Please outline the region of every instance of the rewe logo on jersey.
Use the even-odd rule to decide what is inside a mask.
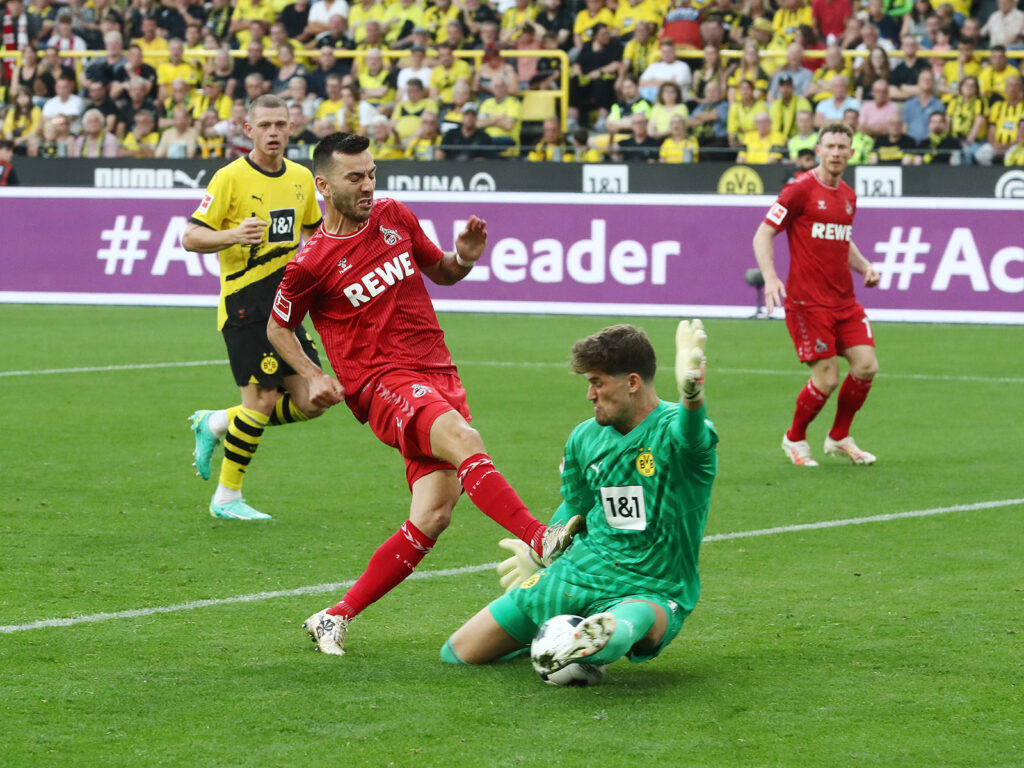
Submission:
[[[851,241],[852,226],[847,224],[822,223],[818,222],[811,225],[811,237],[813,238],[834,241]]]
[[[342,290],[354,308],[369,301],[400,281],[415,273],[409,252],[403,252],[364,275],[356,282],[351,283]]]

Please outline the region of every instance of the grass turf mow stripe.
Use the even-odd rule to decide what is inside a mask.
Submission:
[[[312,585],[288,590],[262,592],[217,599],[206,599],[173,605],[100,613],[77,617],[46,619],[19,625],[0,625],[0,634],[10,634],[23,631],[61,627],[126,618],[135,618],[223,605],[262,601],[282,597],[290,597],[340,591],[351,586],[355,580]],[[813,530],[821,530],[840,527],[924,517],[960,512],[1009,507],[1024,504],[1024,498],[1016,498],[869,516],[800,524],[706,536],[704,543]],[[496,568],[497,562],[462,567],[414,572],[409,579],[441,578],[481,572]]]
[[[215,360],[151,363],[27,370],[0,371],[0,378],[5,377],[141,370],[220,365],[228,365],[228,360]],[[881,379],[891,379],[1008,384],[1024,384],[1024,377],[1009,377],[959,376],[932,374],[911,374],[882,372],[877,375]],[[562,368],[568,370],[568,362],[466,361],[458,361],[456,365],[463,366],[534,368]],[[799,368],[786,370],[733,368],[715,368],[715,374],[786,376],[806,376],[806,372]]]

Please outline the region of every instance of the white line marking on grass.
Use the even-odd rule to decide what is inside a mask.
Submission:
[[[134,364],[64,368],[11,371],[0,371],[0,377],[79,373],[158,369],[218,365],[228,364],[228,359],[218,360]]]
[[[353,585],[355,580],[321,584],[292,589],[256,593],[225,598],[200,600],[173,605],[95,614],[77,617],[47,619],[18,625],[0,625],[0,635],[24,631],[69,626],[126,618],[135,618],[215,606],[253,602],[282,597],[289,597],[341,591]],[[703,543],[811,530],[816,530],[961,512],[1024,505],[1024,498],[1017,498],[871,516],[818,522],[706,536]],[[470,566],[414,572],[408,579],[428,579],[474,573],[495,569],[497,562]]]
[[[0,371],[0,377],[64,374],[159,369],[221,365],[228,365],[228,360],[215,360],[151,363],[28,370]],[[899,373],[882,372],[877,376],[882,379],[901,379],[925,381],[1012,384],[1024,384],[1024,377],[955,376],[951,375]],[[569,362],[477,361],[458,361],[457,365],[465,367],[541,368],[569,370]],[[756,375],[806,377],[806,371],[798,367],[785,370],[741,368],[715,368],[712,373],[732,375]]]

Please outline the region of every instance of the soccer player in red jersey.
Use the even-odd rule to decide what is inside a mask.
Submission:
[[[412,496],[409,518],[372,556],[365,571],[338,604],[312,615],[303,626],[322,652],[341,655],[350,620],[409,576],[451,521],[452,510],[463,490],[486,515],[529,544],[542,563],[551,562],[568,546],[583,520],[578,515],[563,525],[544,526],[532,515],[487,454],[479,433],[471,427],[465,392],[447,348],[422,277],[449,286],[466,277],[484,251],[487,238],[486,223],[473,215],[456,239],[454,252],[442,252],[424,233],[414,213],[394,199],[375,200],[375,165],[365,136],[337,132],[321,140],[313,154],[315,183],[325,200],[325,221],[284,272],[266,332],[281,356],[308,382],[310,401],[324,409],[344,400],[359,421],[369,424],[381,441],[400,450]],[[329,376],[303,352],[294,330],[309,312],[338,379]]]
[[[816,150],[819,160],[817,167],[785,186],[754,235],[753,248],[765,282],[766,309],[769,313],[777,306],[784,306],[787,326],[800,360],[810,366],[811,378],[798,397],[792,425],[782,439],[782,449],[796,466],[817,466],[806,439],[806,429],[838,385],[838,355],[845,356],[850,370],[839,390],[836,417],[824,443],[825,454],[848,457],[853,464],[872,464],[877,457],[859,448],[849,433],[852,419],[867,397],[878,366],[871,326],[864,310],[855,298],[851,270],[862,275],[865,288],[877,285],[881,277],[852,241],[852,223],[856,208],[856,193],[841,179],[852,154],[852,129],[840,122],[830,122],[820,129]],[[784,286],[774,267],[773,237],[787,231],[791,266]]]

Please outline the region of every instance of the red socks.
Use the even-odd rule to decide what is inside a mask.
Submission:
[[[834,440],[841,440],[849,435],[850,427],[855,414],[861,407],[865,401],[872,385],[872,379],[859,379],[849,373],[841,386],[837,400],[837,411],[834,422],[828,435]]]
[[[394,534],[379,547],[371,558],[365,571],[338,604],[327,610],[328,615],[340,615],[351,618],[376,601],[408,577],[423,558],[429,553],[435,542],[416,528],[410,521],[406,521]]]
[[[545,528],[528,510],[524,503],[500,472],[496,470],[490,457],[481,452],[468,457],[458,468],[458,477],[469,498],[482,512],[515,536],[529,544],[537,553],[541,555],[541,541]]]
[[[795,442],[806,440],[806,430],[811,421],[817,416],[829,397],[816,388],[810,379],[798,396],[792,425],[786,435],[789,440]]]

